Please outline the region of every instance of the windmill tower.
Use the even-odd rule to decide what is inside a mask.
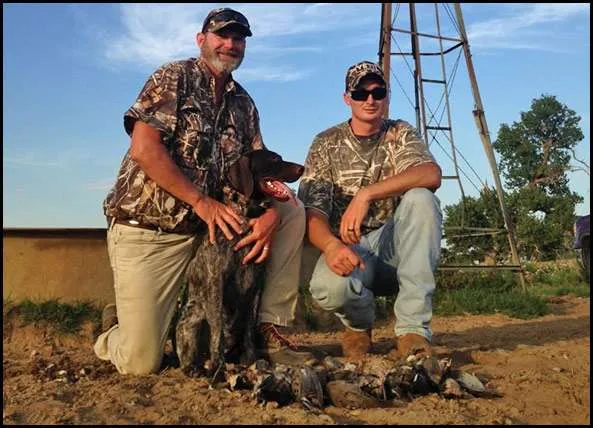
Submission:
[[[451,93],[462,54],[465,59],[467,74],[473,97],[473,116],[483,148],[487,158],[504,222],[504,228],[488,228],[472,226],[470,219],[462,213],[460,226],[445,227],[443,237],[491,235],[502,233],[507,234],[510,251],[509,263],[502,265],[493,264],[441,265],[439,270],[478,269],[508,269],[518,272],[521,284],[525,291],[525,282],[510,217],[504,201],[503,191],[488,129],[474,69],[460,4],[435,3],[431,4],[403,3],[382,3],[381,27],[379,42],[379,61],[383,68],[392,97],[397,99],[401,106],[406,98],[413,108],[416,126],[434,155],[438,146],[445,155],[445,163],[438,159],[443,171],[443,184],[450,180],[455,184],[460,194],[463,208],[466,195],[464,184],[469,182],[479,191],[475,181],[482,182],[482,177],[458,150],[453,133]],[[396,83],[405,97],[395,97]],[[421,7],[422,13],[416,12]]]

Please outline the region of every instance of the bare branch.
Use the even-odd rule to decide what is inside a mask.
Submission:
[[[581,170],[585,172],[590,176],[590,165],[585,162],[577,158],[574,148],[569,149],[571,150],[573,157],[574,161],[575,160],[584,166],[584,168],[580,168],[576,167],[571,168],[572,171],[576,171]]]
[[[589,168],[588,167],[586,168],[574,166],[570,166],[569,169],[571,172],[575,172],[582,171],[586,173],[586,174],[590,176]]]

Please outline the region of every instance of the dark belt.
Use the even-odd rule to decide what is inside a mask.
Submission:
[[[108,218],[108,222],[110,225],[113,220],[115,223],[127,226],[138,228],[155,231],[158,231],[158,227],[150,225],[144,225],[139,223],[135,220],[126,220],[118,219]]]

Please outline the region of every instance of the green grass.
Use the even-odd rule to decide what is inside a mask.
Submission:
[[[543,297],[550,296],[557,296],[574,295],[578,297],[590,297],[590,288],[587,284],[564,285],[541,285],[541,284],[536,287],[529,288],[529,292],[535,295]]]
[[[444,316],[470,314],[489,314],[502,313],[511,317],[523,319],[529,319],[545,315],[550,312],[548,305],[545,300],[540,297],[524,293],[518,290],[506,290],[494,293],[492,289],[480,288],[465,288],[451,291],[436,292],[434,302],[434,311],[435,315]]]
[[[553,264],[539,265],[533,263],[526,265],[525,270],[530,279],[529,290],[531,294],[544,297],[547,296],[561,296],[571,294],[580,297],[590,297],[590,286],[583,279],[582,272],[576,266],[565,266],[559,267]]]
[[[15,303],[13,299],[9,297],[10,298],[4,298],[3,301],[3,321],[7,316],[11,311],[12,311],[15,306]]]
[[[313,304],[313,299],[308,288],[299,287],[299,296],[302,302],[303,315],[306,327],[310,330],[315,331],[319,328],[319,323],[314,313]]]
[[[482,271],[439,271],[435,277],[438,290],[443,290],[452,291],[461,289],[472,288],[485,289],[501,291],[509,291],[514,289],[518,286],[516,274],[510,271],[504,270],[486,270]]]
[[[581,274],[576,267],[570,264],[560,264],[548,263],[544,264],[528,263],[525,267],[525,275],[527,283],[527,293],[523,292],[517,283],[517,274],[509,271],[446,272],[438,272],[437,277],[437,290],[434,301],[434,313],[443,316],[451,315],[503,313],[512,317],[524,319],[532,318],[544,315],[550,312],[546,298],[548,296],[560,296],[572,294],[581,297],[590,297],[590,286],[584,282]]]
[[[577,266],[569,263],[548,263],[542,264],[533,263],[525,265],[525,275],[527,282],[527,293],[523,292],[518,283],[518,274],[511,271],[502,270],[496,271],[448,271],[438,272],[436,276],[437,286],[433,301],[433,313],[438,316],[445,316],[471,314],[490,314],[501,313],[515,318],[528,319],[549,314],[550,310],[546,297],[555,296],[574,295],[580,297],[590,297],[590,287],[583,280]],[[394,297],[377,297],[377,319],[384,319],[390,315],[393,307]]]
[[[20,319],[25,325],[33,323],[37,325],[42,324],[48,324],[55,328],[59,333],[69,334],[78,332],[83,323],[87,320],[99,324],[102,312],[89,302],[61,303],[56,299],[40,302],[34,302],[27,299],[17,304],[11,301],[4,300],[4,305],[3,318],[6,318],[10,312],[15,311],[18,315]]]

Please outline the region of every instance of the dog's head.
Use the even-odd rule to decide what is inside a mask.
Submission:
[[[304,167],[296,163],[284,161],[280,155],[272,151],[266,150],[256,150],[244,155],[229,167],[229,171],[227,177],[230,185],[247,199],[259,201],[269,197],[279,201],[287,201],[294,198],[292,191],[284,183],[297,181],[304,172]]]

